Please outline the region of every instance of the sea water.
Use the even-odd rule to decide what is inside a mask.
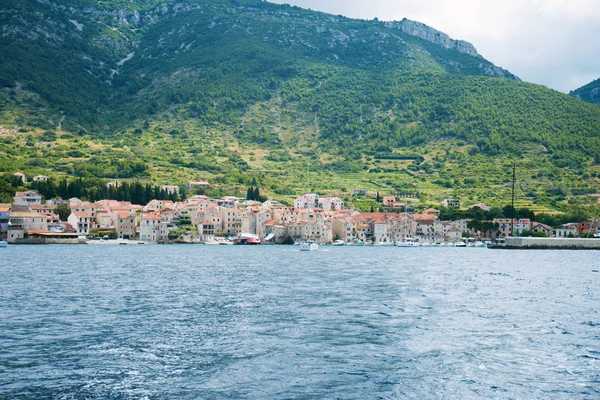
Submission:
[[[321,247],[320,252],[299,252],[297,246],[10,246],[0,251],[0,399],[464,399],[600,399],[600,251],[517,251],[471,248]]]

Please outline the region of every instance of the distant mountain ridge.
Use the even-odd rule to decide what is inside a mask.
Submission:
[[[600,78],[599,78],[569,93],[572,96],[593,104],[600,105]]]

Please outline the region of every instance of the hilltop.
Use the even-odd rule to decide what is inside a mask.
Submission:
[[[500,204],[506,202],[511,163],[520,165],[519,199],[526,206],[540,210],[564,208],[567,204],[587,203],[586,198],[574,197],[599,192],[600,134],[600,109],[544,87],[520,81],[516,76],[479,56],[474,46],[412,20],[390,22],[358,20],[260,1],[244,0],[203,0],[175,3],[150,0],[126,1],[7,0],[1,5],[0,100],[0,171],[63,176],[134,179],[162,184],[204,179],[221,192],[244,193],[249,185],[260,185],[269,196],[283,199],[304,190],[306,162],[310,162],[315,191],[346,194],[357,188],[418,196],[421,200],[434,202],[446,197]]]
[[[599,78],[582,87],[568,93],[572,96],[593,104],[600,105],[600,78]]]

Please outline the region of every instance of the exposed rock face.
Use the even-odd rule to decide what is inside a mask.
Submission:
[[[475,48],[471,43],[461,40],[456,40],[451,38],[446,34],[419,22],[404,19],[398,23],[397,21],[386,23],[386,26],[400,29],[406,34],[420,38],[443,47],[450,50],[453,50],[476,57],[481,57]]]
[[[425,24],[407,19],[400,21],[387,22],[386,27],[400,29],[404,33],[427,41],[442,47],[446,49],[456,51],[474,57],[483,59],[476,49],[471,43],[461,40],[456,40],[451,38],[446,34],[435,29]],[[482,62],[479,67],[482,73],[489,76],[521,80],[508,71],[500,67]],[[455,70],[460,73],[460,66],[456,64]]]

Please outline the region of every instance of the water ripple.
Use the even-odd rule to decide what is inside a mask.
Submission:
[[[40,247],[11,246],[1,251],[4,259],[0,272],[0,398],[112,399],[197,398],[366,399],[588,399],[600,397],[600,300],[597,252],[522,252],[467,249],[332,248],[307,255],[292,247],[128,246]]]

